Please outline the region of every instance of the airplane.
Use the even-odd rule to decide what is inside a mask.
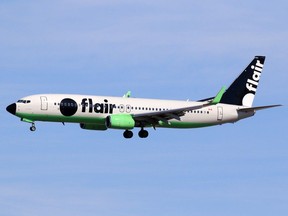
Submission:
[[[234,81],[229,88],[222,87],[216,96],[201,100],[195,101],[162,100],[154,99],[132,98],[130,90],[122,97],[100,96],[68,94],[38,94],[25,97],[7,106],[6,110],[10,113],[18,117],[24,122],[32,124],[29,130],[36,131],[35,121],[71,123],[78,123],[82,129],[104,131],[108,129],[117,129],[124,130],[123,137],[132,139],[133,135],[132,129],[136,127],[141,129],[138,134],[140,138],[144,138],[148,137],[148,131],[144,128],[182,128],[195,128],[219,125],[226,123],[234,123],[245,118],[251,117],[259,110],[280,106],[282,105],[273,105],[253,107],[252,106],[264,65],[265,56],[255,56],[251,62],[239,76]]]

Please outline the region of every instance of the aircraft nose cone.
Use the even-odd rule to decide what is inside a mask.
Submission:
[[[14,115],[16,114],[16,103],[14,103],[12,104],[8,106],[7,106],[6,110],[10,113]]]

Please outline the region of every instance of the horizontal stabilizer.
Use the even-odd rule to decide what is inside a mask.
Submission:
[[[197,100],[197,102],[204,102],[211,101],[216,97],[209,97],[211,98],[200,99],[202,100]]]
[[[283,105],[279,105],[279,104],[277,105],[262,106],[255,107],[243,108],[242,108],[237,111],[240,111],[245,112],[256,111],[266,109],[276,107],[281,106]]]

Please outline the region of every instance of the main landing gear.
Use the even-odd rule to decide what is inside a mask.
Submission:
[[[31,128],[30,126],[30,131],[34,132],[36,130],[35,123],[33,121]]]
[[[141,138],[147,138],[149,134],[147,130],[144,130],[143,128],[138,132],[138,136]]]
[[[124,138],[125,138],[129,139],[133,137],[133,132],[129,130],[125,130],[123,134]]]
[[[143,128],[139,131],[138,136],[141,138],[147,138],[149,134],[147,130],[144,130]],[[123,134],[124,137],[128,139],[133,137],[133,132],[129,130],[125,130]]]

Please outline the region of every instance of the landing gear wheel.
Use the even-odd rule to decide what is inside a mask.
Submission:
[[[34,132],[36,129],[36,127],[35,126],[31,126],[30,129],[30,131]]]
[[[128,130],[125,130],[125,132],[123,134],[124,137],[128,139],[133,137],[133,132]]]
[[[30,131],[34,132],[36,129],[34,122],[30,128]]]
[[[140,138],[147,138],[149,134],[147,130],[141,129],[138,134]]]

